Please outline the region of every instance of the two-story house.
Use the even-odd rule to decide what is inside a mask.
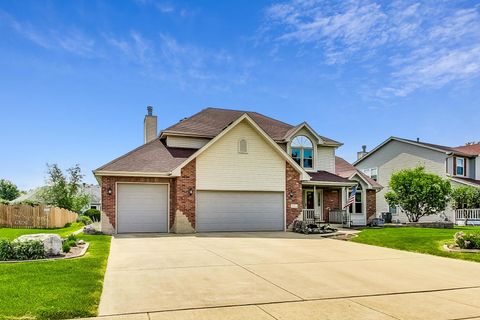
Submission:
[[[377,193],[376,206],[376,211],[379,215],[383,212],[391,212],[393,221],[408,222],[407,216],[395,208],[390,208],[385,199],[385,193],[389,190],[388,186],[392,173],[403,169],[424,166],[427,171],[451,180],[453,186],[460,185],[466,185],[480,187],[480,142],[457,147],[450,147],[423,142],[395,137],[390,137],[368,153],[365,148],[358,155],[358,160],[354,163],[355,167],[384,186],[384,189]],[[422,221],[434,221],[454,218],[454,211],[450,208],[441,214],[422,218]]]
[[[357,175],[345,177],[335,174],[335,151],[342,143],[320,135],[305,122],[295,126],[276,120],[258,113],[214,108],[208,108],[163,130],[157,136],[157,119],[150,106],[144,121],[145,144],[97,169],[94,173],[102,188],[102,228],[104,232],[114,233],[139,232],[175,232],[180,233],[218,231],[255,231],[286,230],[303,214],[314,214],[322,220],[328,222],[330,211],[342,208],[349,189],[364,179]],[[361,196],[356,219],[365,225],[368,209],[376,206],[362,204]],[[359,188],[365,202],[369,184],[365,183],[365,189]]]

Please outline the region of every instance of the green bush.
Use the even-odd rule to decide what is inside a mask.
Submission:
[[[33,207],[38,206],[42,203],[40,201],[32,200],[22,200],[24,201],[16,202],[15,205],[28,205]]]
[[[85,225],[89,225],[93,223],[92,218],[91,220],[88,216],[82,215],[81,215],[77,218],[77,222],[79,222]]]
[[[4,204],[7,205],[11,203],[7,200],[1,199],[0,197],[0,204]]]
[[[91,209],[87,210],[82,214],[88,217],[92,220],[96,222],[100,221],[101,213],[99,210],[95,209]]]
[[[71,252],[70,251],[71,247],[68,241],[67,241],[63,243],[62,247],[62,251],[65,253]]]
[[[4,261],[11,260],[13,257],[13,250],[11,242],[7,239],[0,239],[0,261]]]
[[[42,242],[37,240],[31,240],[29,241],[15,241],[11,242],[12,247],[13,251],[13,259],[18,260],[29,260],[42,259],[46,257],[44,246]]]
[[[471,233],[457,232],[454,236],[455,242],[460,248],[465,249],[480,249],[480,234],[475,233]]]
[[[67,238],[68,241],[72,241],[70,240],[76,241],[77,239],[76,235],[72,233],[73,234],[70,234]]]
[[[77,245],[75,240],[68,240],[67,243],[68,243],[70,247],[76,247]]]

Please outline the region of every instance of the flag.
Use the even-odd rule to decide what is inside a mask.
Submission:
[[[344,209],[348,207],[354,203],[355,201],[355,197],[357,189],[357,186],[354,186],[351,191],[350,196],[347,200],[347,201],[344,207],[342,208]]]

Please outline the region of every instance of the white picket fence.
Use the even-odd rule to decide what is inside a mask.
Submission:
[[[473,225],[480,225],[480,208],[476,208],[478,209],[459,209],[455,210],[455,224],[460,225],[458,226]]]

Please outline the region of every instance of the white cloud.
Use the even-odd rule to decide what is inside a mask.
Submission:
[[[275,46],[297,44],[304,53],[306,45],[310,47],[311,51],[322,55],[324,63],[332,65],[340,65],[352,62],[359,64],[363,62],[370,65],[374,63],[381,65],[387,74],[387,84],[376,89],[379,96],[404,96],[420,89],[437,89],[447,85],[470,81],[480,76],[480,16],[479,5],[472,4],[468,7],[456,8],[452,2],[439,2],[395,1],[378,3],[372,0],[352,0],[343,2],[320,0],[294,0],[271,5],[266,11],[266,22],[262,29],[268,41],[273,41]]]
[[[54,29],[44,28],[43,29],[24,22],[19,21],[7,13],[0,11],[0,21],[9,28],[11,29],[24,38],[45,49],[54,50],[66,51],[73,54],[87,57],[98,56],[99,54],[95,47],[96,44],[94,40],[76,29],[69,29],[58,31]]]

